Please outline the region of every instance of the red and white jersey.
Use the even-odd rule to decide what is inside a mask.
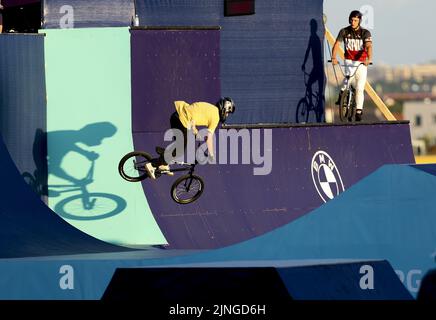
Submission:
[[[357,31],[353,30],[351,26],[341,29],[338,35],[337,40],[342,42],[343,40],[344,45],[345,55],[345,59],[356,61],[367,61],[368,53],[365,47],[365,43],[372,42],[372,37],[370,31],[366,29],[360,28]]]

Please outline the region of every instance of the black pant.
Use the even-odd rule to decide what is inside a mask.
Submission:
[[[176,129],[180,130],[183,134],[184,138],[184,150],[186,150],[187,142],[187,129],[181,122],[179,116],[177,112],[175,112],[171,115],[170,119],[170,123],[171,129]],[[153,166],[157,167],[161,165],[167,165],[167,163],[164,158],[164,153],[160,154],[159,158],[154,159],[150,162],[154,165]],[[176,150],[174,150],[172,154],[173,157],[177,156],[176,155]]]

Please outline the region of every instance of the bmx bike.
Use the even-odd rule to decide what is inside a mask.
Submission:
[[[188,173],[180,177],[172,184],[170,193],[173,200],[179,204],[188,204],[194,202],[200,197],[204,190],[204,180],[199,176],[194,174],[196,165],[199,163],[195,159],[195,163],[188,163],[176,161],[169,162],[170,168],[170,172],[188,172]],[[120,161],[118,167],[119,173],[124,180],[131,182],[138,182],[144,180],[148,177],[145,167],[146,164],[151,162],[153,158],[149,153],[141,151],[134,151],[125,155]],[[162,171],[157,167],[155,173],[156,179],[163,175]],[[159,155],[163,155],[164,149],[157,146],[156,151]],[[180,166],[176,168],[171,167],[175,165]]]
[[[341,97],[339,101],[339,115],[341,122],[352,122],[355,116],[356,110],[356,100],[355,102],[356,91],[354,87],[351,83],[351,79],[354,78],[358,70],[365,63],[361,63],[358,65],[352,67],[356,69],[352,74],[346,73],[343,69],[348,66],[344,64],[340,64],[340,68],[341,72],[346,80],[346,88],[342,93]],[[332,60],[328,60],[328,62],[332,63]],[[372,63],[369,64],[372,65]]]

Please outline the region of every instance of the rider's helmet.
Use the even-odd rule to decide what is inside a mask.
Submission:
[[[355,17],[359,18],[359,26],[362,19],[362,14],[361,12],[357,10],[354,10],[350,13],[349,18],[349,22],[351,25],[351,23],[352,18],[356,18]]]
[[[235,105],[233,100],[232,99],[228,97],[224,97],[219,100],[216,105],[218,107],[219,111],[220,120],[223,124],[225,122],[227,118],[230,113],[234,113],[235,109]]]

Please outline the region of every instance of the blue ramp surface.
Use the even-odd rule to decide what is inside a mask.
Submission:
[[[287,225],[260,237],[226,248],[215,250],[201,255],[201,259],[217,261],[230,261],[236,257],[242,260],[255,258],[261,260],[294,259],[387,259],[413,294],[418,292],[419,280],[429,269],[434,268],[434,256],[436,240],[436,214],[434,208],[434,191],[436,187],[436,177],[416,169],[408,165],[386,165],[349,189],[338,197],[307,215]]]
[[[293,299],[298,300],[409,300],[413,299],[394,271],[391,265],[386,261],[367,261],[369,262],[353,263],[325,264],[288,268],[282,268],[278,269],[279,273],[287,287],[288,290]],[[365,277],[369,275],[369,280]]]
[[[68,257],[28,261],[24,264],[20,261],[0,261],[0,269],[3,277],[16,280],[13,290],[0,291],[0,297],[36,297],[54,298],[60,295],[71,299],[84,298],[99,299],[103,293],[116,269],[122,267],[180,266],[204,264],[224,266],[225,262],[234,266],[242,265],[253,266],[262,262],[267,266],[277,266],[283,260],[388,260],[404,285],[414,295],[418,293],[420,280],[427,271],[434,268],[434,257],[436,238],[436,216],[434,212],[433,195],[436,184],[436,177],[406,165],[386,165],[335,199],[309,214],[267,234],[229,247],[177,257],[163,257],[163,253],[171,254],[171,250],[164,250],[153,257],[143,257],[142,253],[126,255]],[[22,292],[20,288],[28,287],[36,278],[46,282],[43,277],[50,279],[59,267],[66,264],[73,266],[78,275],[77,280],[86,284],[82,291],[60,292],[58,282],[54,282],[41,293],[37,282],[34,289]],[[93,274],[92,279],[84,278],[84,274]],[[22,277],[17,277],[16,273],[22,273],[27,270]],[[92,291],[85,290],[89,286]]]

